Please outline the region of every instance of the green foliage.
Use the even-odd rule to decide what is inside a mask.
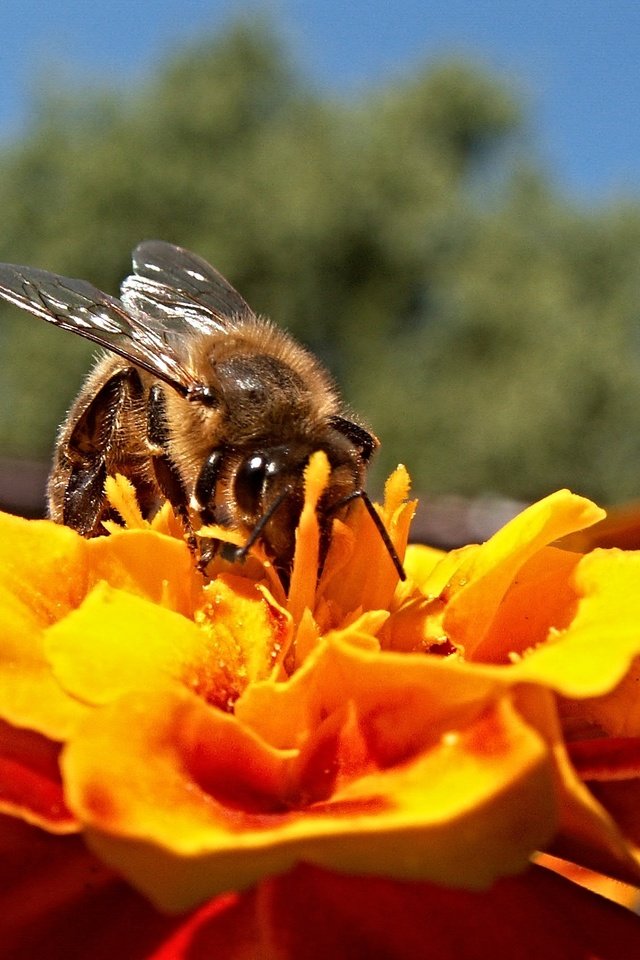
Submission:
[[[145,86],[127,95],[91,93],[44,97],[31,131],[18,143],[0,152],[0,259],[31,264],[88,279],[113,293],[128,270],[130,249],[142,238],[156,236],[193,248],[216,264],[257,308],[291,329],[329,362],[350,403],[370,420],[383,441],[378,476],[400,460],[408,463],[419,491],[477,493],[491,491],[530,499],[562,484],[607,501],[640,494],[640,366],[639,349],[640,207],[631,205],[582,211],[556,195],[546,175],[522,157],[524,142],[519,106],[503,82],[466,63],[442,63],[348,102],[318,94],[292,61],[276,33],[263,23],[240,22],[219,36],[177,53]],[[0,449],[3,455],[49,457],[58,421],[78,387],[93,352],[83,341],[5,309],[0,328],[2,355]]]

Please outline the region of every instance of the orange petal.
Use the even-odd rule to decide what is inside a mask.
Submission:
[[[397,756],[412,737],[420,738],[420,730],[430,730],[436,739],[448,730],[461,730],[485,704],[493,702],[501,689],[517,684],[519,705],[527,689],[537,710],[527,707],[526,719],[552,744],[557,772],[558,800],[564,837],[561,855],[635,882],[638,876],[638,863],[619,829],[576,776],[564,752],[550,691],[530,685],[527,671],[530,657],[512,667],[480,667],[449,659],[388,654],[381,657],[343,648],[337,641],[321,648],[287,685],[257,684],[248,689],[236,706],[237,715],[275,746],[292,746],[313,735],[319,724],[352,697],[364,715],[380,709],[376,691],[384,691],[385,713],[393,719],[385,728],[386,750]],[[581,674],[579,665],[574,674],[559,664],[544,680],[550,685],[575,684]],[[544,705],[553,712],[548,720],[539,710]],[[596,670],[590,682],[600,682]],[[618,659],[628,656],[622,649]]]
[[[446,591],[447,607],[444,621],[447,634],[456,645],[464,647],[467,659],[471,659],[485,636],[509,587],[524,564],[539,550],[566,534],[594,523],[605,513],[589,501],[565,491],[559,491],[525,510],[506,525],[481,547],[462,560]]]
[[[229,575],[209,584],[202,593],[205,600],[199,625],[178,613],[102,582],[91,591],[78,609],[50,628],[47,635],[47,652],[55,674],[62,686],[76,698],[94,705],[110,702],[129,690],[150,689],[176,684],[192,690],[205,700],[227,709],[250,680],[269,676],[279,644],[283,643],[288,626],[284,612],[269,604],[253,582]]]
[[[299,858],[345,870],[430,879],[473,887],[489,883],[494,876],[522,868],[533,849],[546,841],[555,827],[548,752],[538,735],[518,718],[506,699],[494,705],[470,702],[470,690],[460,688],[457,710],[441,716],[442,679],[425,658],[415,658],[414,671],[421,663],[431,675],[431,688],[413,676],[413,691],[405,682],[413,673],[407,657],[394,656],[396,671],[373,654],[347,645],[333,665],[351,666],[336,689],[308,671],[312,700],[306,707],[307,734],[301,750],[270,746],[236,717],[225,716],[184,693],[153,697],[140,693],[96,712],[65,751],[64,768],[70,806],[85,824],[93,847],[157,902],[178,910],[219,891],[251,884],[263,876],[287,869]],[[246,696],[258,687],[274,692],[292,687],[288,684],[253,684]],[[373,673],[387,677],[391,671],[394,681],[389,691],[375,682]],[[324,675],[327,681],[338,679],[329,661]]]
[[[327,486],[330,470],[328,459],[322,450],[312,455],[304,473],[305,491],[305,499],[296,534],[296,546],[288,599],[288,608],[294,622],[299,624],[305,609],[313,610],[319,560],[319,530],[317,514],[317,504]]]
[[[88,579],[87,590],[103,580],[113,587],[124,590],[182,614],[186,617],[191,617],[200,599],[203,579],[196,569],[192,555],[184,542],[149,530],[119,531],[107,537],[100,537],[87,541],[87,563]]]
[[[280,871],[290,864],[293,852],[275,842],[269,824],[291,823],[285,801],[291,752],[272,750],[236,722],[234,717],[211,708],[194,696],[176,692],[170,695],[136,693],[96,712],[63,754],[63,769],[69,804],[85,825],[85,836],[103,860],[112,864],[155,901],[172,910],[184,910],[215,892],[248,886],[264,874]]]
[[[595,798],[579,777],[568,756],[557,714],[556,701],[550,690],[542,691],[530,684],[517,688],[516,702],[520,711],[526,719],[543,737],[550,747],[556,770],[556,794],[559,816],[559,831],[546,851],[564,859],[635,885],[640,882],[640,861],[633,847],[618,825]]]
[[[418,652],[449,656],[456,651],[444,633],[442,624],[443,604],[438,600],[427,599],[410,579],[398,585],[390,609],[387,621],[380,633],[380,644],[382,649],[409,653]]]
[[[570,623],[566,623],[568,613],[557,612],[559,630],[552,630],[547,642],[541,643],[510,669],[523,681],[544,684],[567,697],[583,699],[602,696],[612,690],[626,675],[636,655],[640,655],[640,592],[636,589],[640,576],[640,553],[598,550],[581,558],[573,571],[570,584],[575,597],[569,604]],[[617,706],[623,713],[627,706],[627,700],[623,695]],[[593,715],[595,701],[589,701],[587,713]],[[614,690],[611,704],[614,712],[616,708]],[[560,583],[561,592],[566,592]]]
[[[410,477],[404,465],[399,465],[386,481],[384,492],[384,502],[380,514],[400,559],[404,559],[407,547],[411,523],[415,515],[418,500],[409,501],[409,496],[411,485]]]
[[[361,501],[355,501],[350,507],[347,522],[348,535],[343,534],[329,550],[325,571],[318,589],[318,594],[332,603],[345,615],[357,609],[370,610],[388,608],[399,580],[398,574],[379,532]],[[400,548],[398,552],[401,558],[404,552],[406,525],[398,523]],[[344,541],[346,535],[353,546],[348,562],[344,565]],[[413,505],[406,505],[408,514],[413,510]],[[336,562],[335,552],[339,552],[340,562]]]
[[[552,547],[545,547],[531,557],[521,568],[498,608],[494,619],[483,639],[475,648],[473,659],[478,662],[508,663],[518,655],[527,653],[546,642],[552,630],[554,638],[558,631],[567,627],[576,613],[577,599],[576,589],[572,582],[572,575],[580,559],[580,555]]]

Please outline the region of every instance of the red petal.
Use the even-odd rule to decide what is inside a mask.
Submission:
[[[124,960],[200,960],[214,956],[219,960],[245,960],[253,954],[246,952],[247,942],[257,943],[253,924],[255,895],[220,897],[187,916],[173,917],[161,914],[123,881],[96,860],[76,837],[53,836],[14,819],[0,816],[0,954],[4,960],[86,960],[111,960],[115,957]]]
[[[571,760],[581,778],[588,781],[605,781],[634,779],[640,777],[640,737],[619,737],[615,738],[597,738],[589,740],[571,742],[566,745]]]
[[[78,960],[85,957],[94,960],[206,960],[363,960],[492,960],[503,955],[511,960],[635,960],[640,954],[640,919],[628,911],[541,868],[533,868],[520,877],[501,880],[487,893],[456,892],[432,885],[340,876],[304,865],[245,894],[225,894],[184,917],[163,916],[91,856],[76,837],[56,837],[9,818],[0,819],[0,937],[2,956],[14,960]]]
[[[65,805],[58,762],[61,746],[36,732],[16,728],[0,720],[0,811],[16,814],[31,822],[57,833],[69,832],[77,828],[76,820]]]
[[[273,952],[259,954],[261,958],[320,960],[369,960],[376,957],[397,960],[495,960],[498,956],[516,960],[636,960],[640,955],[640,917],[544,869],[533,867],[522,876],[500,880],[488,893],[456,891],[425,884],[397,883],[372,878],[358,879],[334,875],[302,865],[293,872],[264,884],[263,905],[270,913]]]

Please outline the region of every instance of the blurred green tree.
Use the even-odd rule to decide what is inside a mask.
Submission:
[[[520,105],[505,83],[468,63],[440,63],[349,100],[316,91],[268,23],[240,21],[220,35],[178,52],[146,84],[126,95],[100,92],[45,95],[24,139],[0,151],[0,259],[28,263],[86,279],[113,293],[129,268],[129,251],[142,238],[156,236],[190,247],[215,263],[257,308],[292,330],[327,361],[352,405],[370,419],[383,442],[377,477],[401,459],[410,467],[417,489],[424,492],[499,493],[530,499],[563,484],[606,501],[640,494],[640,359],[639,355],[640,207],[631,203],[585,211],[561,197],[531,157]],[[7,308],[0,324],[0,453],[48,458],[56,428],[95,351],[80,340]]]

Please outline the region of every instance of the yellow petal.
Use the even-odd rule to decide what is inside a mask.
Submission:
[[[546,749],[538,736],[520,720],[506,700],[482,713],[467,729],[445,737],[390,768],[351,779],[324,801],[294,810],[287,795],[296,766],[295,752],[270,748],[233,718],[211,709],[186,693],[169,697],[131,696],[96,712],[64,754],[64,768],[70,807],[85,824],[90,845],[163,908],[180,911],[222,890],[242,888],[303,860],[347,872],[374,873],[476,888],[488,885],[498,875],[523,869],[532,850],[548,839],[554,824],[552,788]]]
[[[6,589],[12,593],[23,607],[24,617],[43,626],[55,621],[75,607],[87,589],[86,560],[88,542],[73,531],[50,521],[30,521],[0,513],[0,581]]]
[[[511,669],[521,681],[544,684],[567,697],[582,699],[606,694],[624,678],[635,656],[640,655],[640,592],[636,589],[640,576],[640,552],[626,552],[615,550],[598,550],[581,558],[575,567],[571,580],[575,596],[571,609],[571,620],[549,636],[548,641],[539,645]],[[627,706],[623,698],[615,709],[624,711]]]
[[[319,529],[317,515],[317,504],[327,486],[330,470],[328,459],[322,450],[313,454],[305,470],[304,478],[305,486],[305,499],[296,535],[296,546],[288,599],[288,609],[295,623],[299,623],[306,609],[313,610],[319,560]]]
[[[447,608],[444,622],[447,633],[455,644],[464,647],[467,658],[473,658],[475,652],[487,632],[503,598],[519,570],[537,551],[570,532],[589,526],[604,516],[604,512],[592,503],[565,490],[561,490],[528,508],[510,522],[481,547],[463,559],[447,589]]]
[[[61,740],[70,734],[84,713],[82,706],[66,695],[52,676],[44,651],[44,634],[47,627],[63,616],[78,603],[86,586],[86,542],[72,531],[47,521],[27,521],[0,513],[0,717],[12,724],[39,732],[55,740]]]
[[[404,561],[405,572],[408,578],[422,588],[438,563],[446,556],[444,551],[421,544],[410,544],[407,548]]]
[[[209,585],[200,625],[175,612],[101,582],[87,597],[78,609],[49,629],[47,637],[47,652],[55,674],[63,688],[83,702],[97,705],[110,702],[130,690],[155,688],[178,684],[195,692],[206,701],[227,710],[250,680],[267,677],[287,625],[285,617],[269,606],[251,581],[228,577]]]
[[[197,677],[196,665],[206,658],[208,638],[193,622],[178,614],[102,582],[91,591],[78,609],[49,629],[47,637],[47,652],[55,675],[64,689],[81,701],[93,705],[107,703],[129,690],[165,686],[171,682],[187,682],[190,671]]]

